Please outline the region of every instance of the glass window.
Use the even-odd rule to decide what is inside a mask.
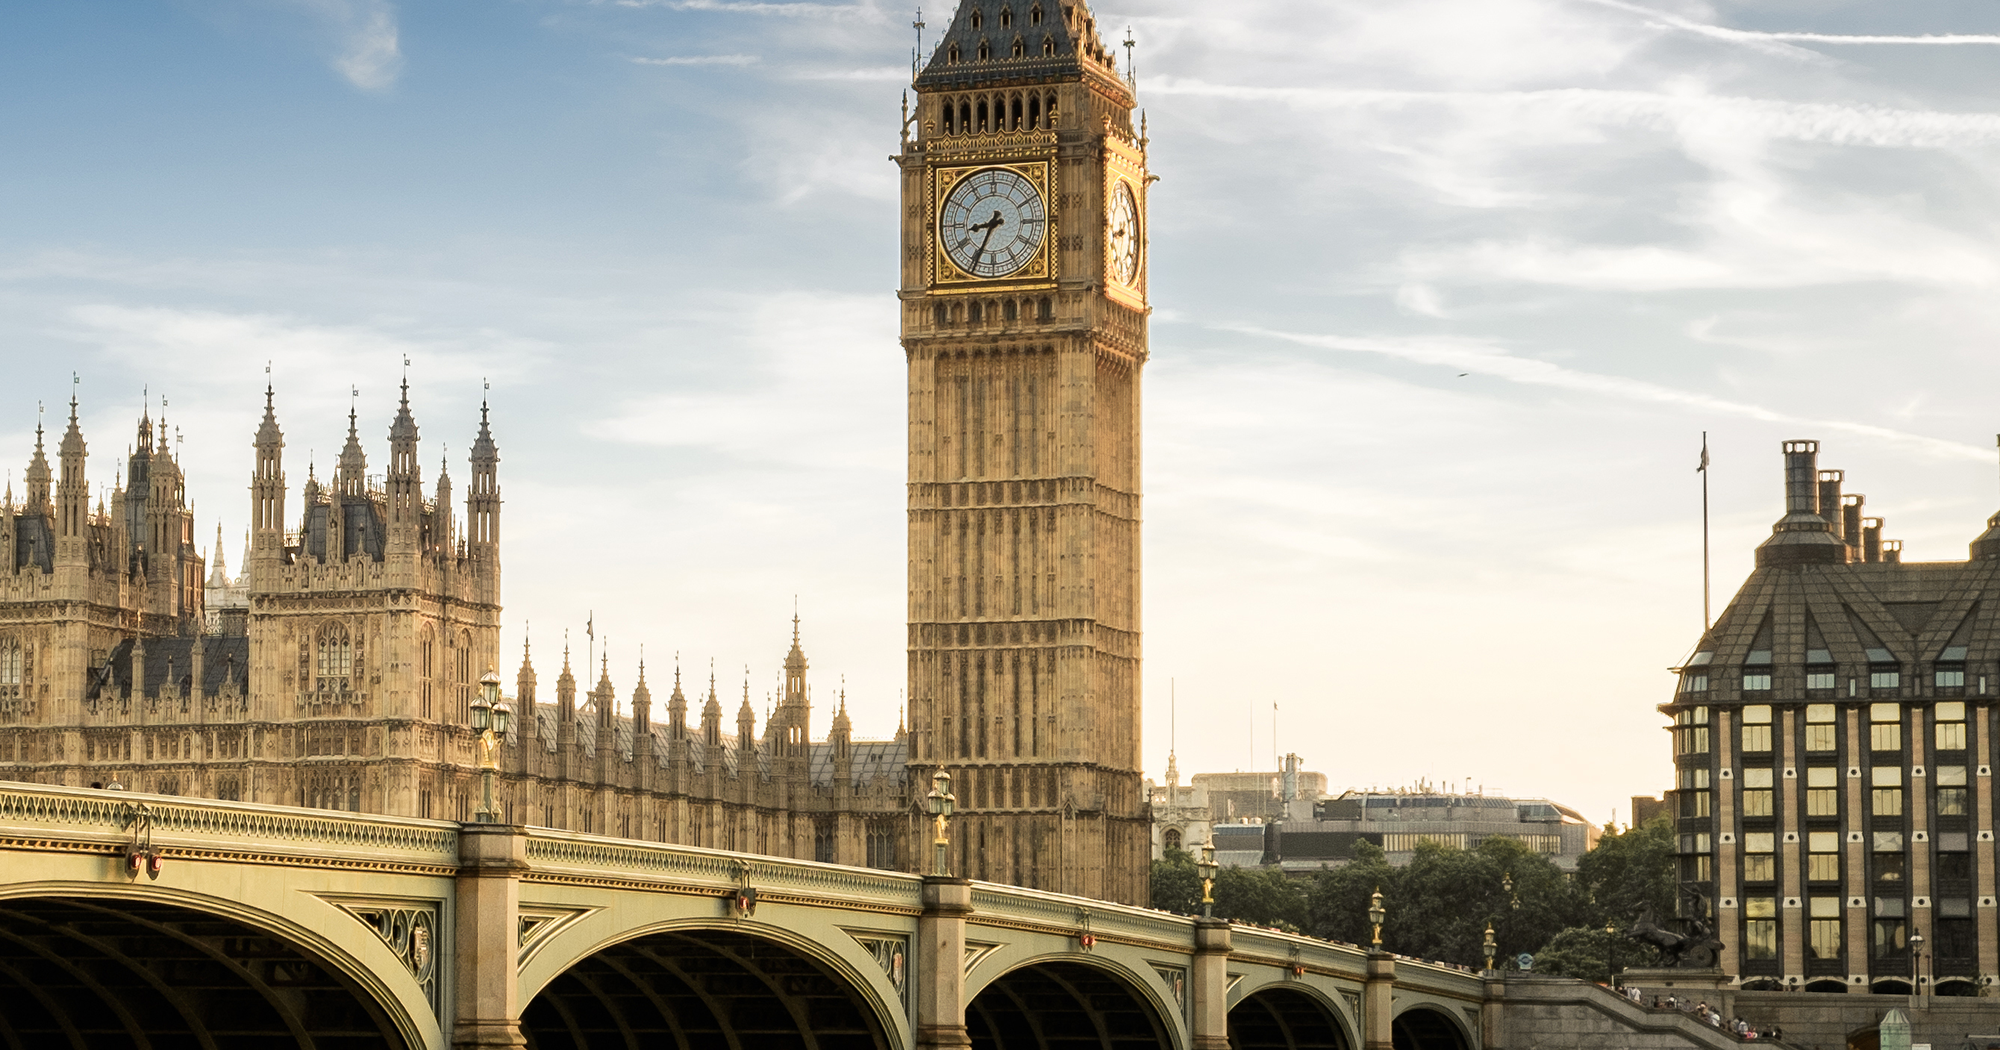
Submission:
[[[1905,950],[1905,935],[1904,924],[1899,920],[1877,920],[1873,925],[1874,956],[1878,958],[1889,958],[1903,955]]]
[[[1837,788],[1839,783],[1839,772],[1837,767],[1816,766],[1807,768],[1807,787],[1812,788]]]
[[[1970,854],[1962,852],[1940,852],[1936,859],[1936,878],[1939,884],[1970,882],[1971,877]]]
[[[1891,689],[1900,687],[1900,672],[1895,670],[1871,670],[1870,677],[1870,689]]]
[[[1871,781],[1873,786],[1880,787],[1901,786],[1903,769],[1895,766],[1876,766],[1871,769]]]
[[[1806,720],[1808,724],[1831,724],[1835,722],[1836,705],[1829,703],[1816,703],[1806,705]]]
[[[1825,671],[1809,670],[1806,676],[1806,689],[1811,690],[1831,690],[1836,688],[1836,677],[1833,671]]]
[[[1901,719],[1901,705],[1893,702],[1877,702],[1869,704],[1870,722],[1875,723],[1899,723]]]
[[[1775,848],[1775,832],[1748,832],[1743,835],[1744,851],[1748,853],[1773,853]]]
[[[1934,705],[1934,719],[1940,722],[1960,722],[1965,720],[1965,703],[1961,701],[1940,701]]]
[[[1683,693],[1705,693],[1709,687],[1709,676],[1705,673],[1695,673],[1691,672],[1684,675],[1683,682]]]
[[[1821,960],[1835,960],[1841,957],[1842,933],[1842,923],[1837,919],[1823,919],[1815,918],[1809,921],[1809,949],[1813,958]]]
[[[1963,687],[1965,675],[1963,669],[1947,669],[1939,668],[1934,673],[1934,685],[1941,688],[1954,688]]]
[[[1808,858],[1807,878],[1812,881],[1831,882],[1840,880],[1840,857],[1836,854],[1810,854]]]
[[[1874,902],[1874,913],[1877,917],[1888,918],[1901,918],[1905,916],[1906,903],[1901,896],[1895,897],[1875,897]]]
[[[1772,706],[1768,704],[1754,704],[1743,707],[1741,718],[1745,724],[1758,724],[1767,725],[1772,722]]]
[[[1682,768],[1678,771],[1677,786],[1683,789],[1706,789],[1710,787],[1710,770],[1705,767]]]
[[[1936,836],[1937,849],[1941,852],[1965,852],[1968,848],[1968,838],[1967,833],[1962,831],[1952,832],[1939,832]]]
[[[1837,727],[1832,724],[1807,724],[1805,735],[1805,749],[1810,752],[1829,752],[1837,749]]]
[[[1708,833],[1693,833],[1680,835],[1680,852],[1704,854],[1712,852],[1711,837]]]
[[[1742,750],[1746,752],[1768,752],[1772,750],[1772,727],[1768,725],[1744,725],[1741,730]]]
[[[1906,867],[1906,857],[1899,853],[1879,853],[1873,855],[1872,861],[1876,880],[1880,882],[1899,882],[1903,880]]]
[[[1775,880],[1774,856],[1767,854],[1753,854],[1744,856],[1744,881],[1749,882],[1767,882]]]
[[[1935,725],[1936,749],[1942,751],[1964,750],[1966,746],[1966,725],[1962,722],[1940,722]]]
[[[1774,776],[1774,770],[1768,767],[1750,767],[1742,770],[1742,781],[1745,787],[1752,788],[1773,788]]]
[[[1769,670],[1755,672],[1745,672],[1742,679],[1742,688],[1746,691],[1769,691],[1772,687],[1772,676]]]
[[[1967,771],[1965,766],[1959,765],[1936,766],[1933,771],[1937,784],[1941,786],[1965,786],[1967,782]]]
[[[1776,957],[1777,944],[1776,913],[1776,899],[1769,897],[1746,897],[1744,901],[1745,927],[1745,959],[1772,959]]]
[[[1815,853],[1837,853],[1840,845],[1840,833],[1836,831],[1813,831],[1808,833],[1807,838],[1809,851]]]
[[[1713,655],[1712,651],[1703,651],[1695,653],[1689,662],[1689,666],[1703,666],[1707,665],[1712,661]]]
[[[1747,817],[1758,817],[1771,816],[1773,808],[1773,770],[1768,767],[1749,767],[1742,770],[1743,796],[1743,815]],[[1759,729],[1768,734],[1769,726],[1745,726],[1746,735],[1753,729]]]
[[[1870,737],[1871,749],[1875,751],[1901,751],[1901,728],[1899,724],[1890,723],[1870,725]]]
[[[1678,793],[1681,801],[1680,817],[1706,817],[1712,815],[1712,797],[1709,791],[1683,791]]]
[[[1807,788],[1806,795],[1807,816],[1818,817],[1831,817],[1839,815],[1839,793],[1837,789]]]
[[[1966,786],[1966,767],[1957,765],[1935,767],[1933,771],[1936,787],[1937,814],[1941,816],[1967,816],[1968,793]]]
[[[1872,809],[1875,816],[1901,816],[1903,811],[1903,791],[1899,788],[1874,788],[1872,792]]]

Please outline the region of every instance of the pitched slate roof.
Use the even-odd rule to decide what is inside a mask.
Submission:
[[[1115,77],[1115,60],[1094,31],[1094,19],[1083,0],[962,0],[915,84],[921,90],[960,88],[999,81],[1054,81],[1078,79],[1087,66]],[[1015,43],[1021,43],[1022,57],[1014,57]],[[1033,18],[1037,9],[1042,13],[1038,24]],[[982,45],[987,57],[980,58]]]

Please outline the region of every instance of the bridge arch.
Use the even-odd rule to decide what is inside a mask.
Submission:
[[[1467,1027],[1445,1007],[1416,1002],[1396,1011],[1392,1021],[1392,1043],[1395,1050],[1471,1050],[1476,1044]]]
[[[1237,1050],[1353,1050],[1359,1046],[1343,1013],[1321,993],[1303,984],[1272,984],[1251,991],[1229,1008],[1228,1031],[1231,1046]]]
[[[158,886],[13,885],[0,895],[0,1045],[88,1048],[101,1045],[286,1046],[414,1050],[443,1043],[422,991],[412,986],[420,1016],[376,969],[396,960],[359,958],[353,948],[295,922],[233,901]],[[375,936],[354,919],[344,917],[330,926],[351,922],[363,937]]]
[[[1029,959],[1000,972],[976,987],[968,982],[965,1022],[975,1050],[1097,1050],[1137,1050],[1148,1047],[1171,1048],[1179,1045],[1170,1009],[1145,979],[1124,967],[1081,952],[1062,952]]]
[[[522,1032],[532,1050],[581,1050],[608,1047],[700,1049],[707,1047],[796,1047],[800,1050],[895,1050],[909,1041],[902,1002],[884,997],[876,984],[886,982],[891,997],[901,994],[893,979],[870,959],[862,964],[878,970],[879,983],[820,941],[773,923],[680,918],[652,923],[606,937],[572,956],[560,969],[548,969],[537,987],[523,989]],[[897,977],[906,984],[913,975],[905,959]]]

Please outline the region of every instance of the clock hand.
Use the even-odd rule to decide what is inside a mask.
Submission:
[[[1001,213],[996,210],[988,222],[974,226],[968,227],[968,229],[983,229],[985,233],[979,248],[973,257],[973,264],[976,266],[985,253],[992,237],[1002,223]]]

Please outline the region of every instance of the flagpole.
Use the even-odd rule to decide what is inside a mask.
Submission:
[[[1708,475],[1709,457],[1705,430],[1702,435],[1702,448],[1698,470],[1702,479],[1703,570],[1704,636],[1711,625],[1711,597],[1709,488]]]

